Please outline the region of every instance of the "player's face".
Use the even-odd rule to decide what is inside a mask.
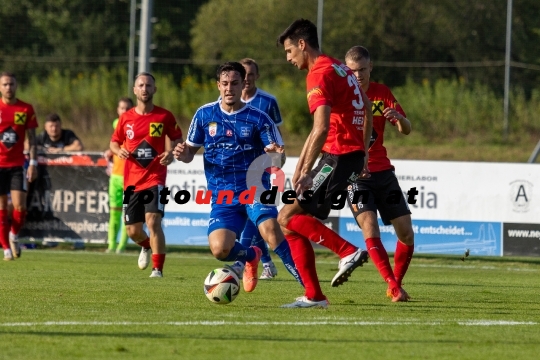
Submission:
[[[122,101],[121,100],[118,104],[117,111],[118,116],[120,116],[124,113],[131,108],[130,104],[126,102]]]
[[[0,92],[4,98],[10,100],[14,98],[16,93],[17,86],[15,78],[13,78],[9,76],[3,76],[1,77],[0,78]]]
[[[228,106],[232,106],[239,102],[242,94],[242,90],[244,87],[244,81],[241,76],[237,71],[225,71],[220,74],[220,79],[218,82],[218,88],[223,102]]]
[[[61,123],[58,121],[48,121],[46,122],[45,123],[44,128],[49,137],[54,140],[60,137],[61,133]]]
[[[358,82],[364,90],[369,87],[370,75],[372,68],[372,62],[365,58],[362,58],[358,61],[353,61],[349,59],[346,59],[346,64],[351,70],[357,79]]]
[[[138,77],[135,83],[134,88],[134,93],[136,97],[139,102],[146,103],[151,102],[155,93],[157,89],[153,80],[152,77],[143,75],[143,76]]]
[[[259,78],[259,74],[257,72],[256,66],[252,64],[248,65],[249,64],[244,64],[246,65],[243,65],[246,71],[246,75],[245,82],[244,91],[248,91],[248,92],[256,88],[256,80]]]
[[[284,41],[284,49],[286,53],[287,61],[301,70],[309,68],[308,67],[307,59],[303,51],[305,48],[305,42],[301,38],[296,46],[289,38]]]

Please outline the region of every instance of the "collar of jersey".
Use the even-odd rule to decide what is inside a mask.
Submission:
[[[258,94],[259,92],[259,88],[256,88],[256,91],[252,97],[247,100],[244,101],[244,100],[241,101],[247,104],[251,102]]]
[[[222,113],[223,113],[229,116],[232,115],[234,115],[243,111],[247,106],[247,105],[238,110],[234,111],[229,113],[224,110],[221,106],[221,100],[220,100],[218,105]]]

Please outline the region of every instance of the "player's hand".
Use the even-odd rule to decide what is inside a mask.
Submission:
[[[304,191],[310,189],[313,185],[313,180],[310,175],[306,173],[301,175],[300,175],[297,181],[293,182],[294,186],[294,189],[298,198]]]
[[[360,178],[370,178],[371,176],[368,168],[369,156],[367,153],[364,159],[364,165],[362,171],[360,175]]]
[[[170,164],[175,160],[171,151],[165,151],[165,152],[159,155],[158,158],[160,158],[160,164],[164,166],[168,166]]]
[[[276,143],[272,142],[272,143],[264,148],[265,152],[268,153],[283,153],[284,151],[284,147],[282,146],[277,145]]]
[[[37,179],[37,167],[34,165],[30,165],[27,170],[26,176],[27,178],[30,183]]]
[[[398,121],[403,119],[403,116],[393,108],[388,107],[383,110],[383,116],[394,126],[396,125]]]
[[[124,160],[128,159],[130,155],[129,151],[124,148],[120,148],[117,155],[119,158]]]
[[[185,142],[181,143],[178,143],[172,152],[173,155],[176,160],[184,162],[189,161],[189,157],[190,153],[188,146]]]
[[[108,149],[103,153],[103,157],[108,161],[112,161],[113,155],[112,151],[109,149]]]

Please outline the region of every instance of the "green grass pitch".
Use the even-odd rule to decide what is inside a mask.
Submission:
[[[138,270],[136,251],[120,255],[91,251],[28,250],[18,260],[0,263],[0,359],[315,359],[540,359],[540,259],[468,258],[463,262],[457,257],[415,257],[403,285],[413,299],[407,303],[392,303],[385,296],[386,286],[373,265],[369,263],[355,271],[349,281],[339,288],[331,288],[330,281],[337,269],[337,257],[325,252],[317,252],[318,270],[323,289],[330,301],[329,309],[280,309],[280,305],[291,302],[304,292],[276,259],[280,275],[272,281],[261,281],[253,293],[241,292],[235,301],[228,305],[216,305],[207,300],[203,292],[203,280],[212,269],[221,267],[221,263],[211,257],[208,249],[176,250],[168,254],[162,279],[149,278],[150,270]]]

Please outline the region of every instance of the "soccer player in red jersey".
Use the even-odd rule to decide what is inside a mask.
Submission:
[[[369,176],[367,155],[364,150],[368,147],[372,128],[371,107],[369,101],[359,86],[353,74],[344,64],[322,53],[319,49],[316,26],[308,20],[300,19],[292,23],[280,36],[278,41],[284,48],[288,61],[301,70],[307,69],[307,98],[310,110],[314,117],[313,127],[304,145],[292,180],[296,193],[302,195],[293,204],[285,205],[279,213],[278,220],[289,243],[295,264],[305,286],[305,295],[297,298],[295,302],[282,306],[287,308],[328,307],[328,301],[321,289],[316,272],[314,252],[309,240],[324,246],[335,252],[341,258],[338,272],[331,282],[332,286],[339,286],[348,279],[354,269],[368,260],[368,253],[352,245],[314,218],[326,219],[337,198],[345,200],[347,196],[347,187],[356,182],[358,178]],[[312,169],[321,151],[323,155],[317,166]]]
[[[27,180],[32,183],[37,177],[36,143],[35,128],[38,126],[33,106],[16,98],[17,83],[14,74],[3,71],[0,75],[0,91],[1,95],[0,108],[0,242],[4,251],[4,260],[11,260],[20,256],[21,252],[17,237],[26,215],[26,202]],[[25,161],[24,150],[25,135],[28,136],[30,159],[27,172],[23,167]],[[13,207],[13,212],[11,226],[11,232],[8,224],[8,193],[10,194]]]
[[[110,146],[111,151],[121,159],[126,160],[124,170],[124,218],[128,236],[142,247],[138,262],[139,268],[143,270],[147,268],[151,257],[153,265],[151,277],[162,277],[165,258],[165,238],[161,225],[164,214],[164,204],[169,193],[164,187],[166,180],[167,171],[166,166],[173,162],[172,152],[166,148],[167,136],[173,143],[173,147],[178,143],[183,142],[182,133],[172,113],[166,109],[153,105],[153,96],[157,89],[155,85],[155,79],[150,73],[141,73],[135,79],[134,90],[137,100],[137,105],[121,115],[111,139]],[[150,236],[143,230],[143,225],[146,221]]]
[[[407,135],[411,132],[411,123],[406,117],[405,113],[388,87],[382,84],[370,81],[370,74],[373,66],[368,50],[361,46],[354,46],[346,54],[345,58],[346,64],[355,75],[360,85],[372,103],[373,121],[373,130],[369,150],[369,167],[371,174],[371,178],[363,178],[353,185],[348,198],[357,222],[363,232],[369,254],[383,278],[388,285],[387,294],[395,302],[409,300],[409,296],[401,287],[403,278],[411,261],[414,249],[414,233],[412,228],[411,213],[402,192],[383,143],[384,130],[387,121],[398,128],[399,133]],[[380,238],[380,231],[377,219],[377,209],[385,225],[393,225],[398,239],[394,257],[394,271],[392,271],[388,256]],[[352,195],[355,191],[362,191],[363,195],[354,203],[351,203]],[[393,194],[399,202],[391,202],[385,201]]]

